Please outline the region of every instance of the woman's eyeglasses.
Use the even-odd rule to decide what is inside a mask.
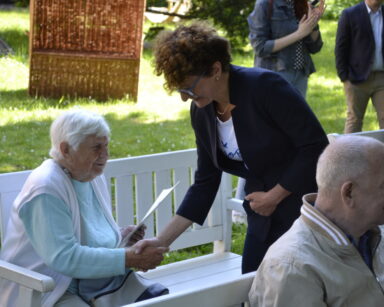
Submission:
[[[179,89],[178,90],[179,93],[187,95],[190,98],[194,100],[196,100],[199,96],[193,92],[198,83],[201,79],[204,76],[205,72],[198,76],[193,83],[189,88]]]

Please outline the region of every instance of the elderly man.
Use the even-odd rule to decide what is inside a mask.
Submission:
[[[288,232],[271,246],[257,272],[249,295],[251,306],[315,307],[320,306],[336,307],[341,306],[384,306],[384,244],[380,237],[384,230],[378,227],[384,223],[384,144],[371,138],[346,136],[330,144],[319,158],[316,178],[319,189],[317,194],[308,194],[303,197],[304,203],[301,209],[301,215],[295,222]]]

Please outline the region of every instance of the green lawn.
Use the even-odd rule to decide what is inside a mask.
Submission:
[[[15,56],[0,58],[0,172],[6,172],[34,168],[46,157],[49,149],[48,128],[52,120],[64,109],[79,107],[90,109],[105,115],[112,127],[111,158],[115,158],[143,154],[189,148],[194,146],[194,139],[189,120],[189,104],[181,101],[177,95],[168,96],[162,85],[162,78],[154,76],[151,65],[152,55],[148,50],[144,53],[140,71],[139,98],[137,104],[127,100],[117,100],[100,103],[86,99],[69,100],[64,98],[59,100],[30,98],[27,94],[28,80],[28,39],[29,15],[27,10],[18,9],[11,11],[0,11],[0,37],[15,49]],[[335,72],[333,55],[336,21],[323,21],[321,26],[324,42],[324,46],[321,52],[313,57],[318,71],[311,76],[309,84],[308,101],[327,132],[342,132],[345,116],[345,105],[342,87]],[[252,66],[253,56],[251,51],[244,54],[234,54],[234,64]],[[363,130],[378,129],[373,109],[370,105]]]
[[[96,111],[105,115],[112,128],[112,139],[110,145],[111,158],[116,158],[189,148],[194,147],[194,138],[189,119],[189,104],[181,101],[177,95],[168,96],[162,87],[162,78],[154,76],[151,65],[152,55],[148,51],[144,53],[140,70],[139,98],[137,104],[127,100],[117,100],[100,103],[86,99],[70,100],[63,98],[59,100],[30,98],[27,94],[28,80],[28,43],[29,15],[27,10],[18,9],[11,11],[0,11],[0,36],[16,51],[14,56],[0,58],[0,173],[34,168],[40,164],[44,158],[48,157],[49,145],[48,131],[52,120],[63,110],[74,107],[80,107]],[[345,103],[341,84],[336,75],[334,64],[334,46],[336,21],[322,21],[321,26],[324,43],[322,51],[314,57],[317,72],[310,77],[308,96],[308,102],[318,117],[326,132],[342,132],[345,118]],[[250,50],[247,54],[234,54],[234,65],[253,66],[253,55]],[[240,254],[245,226],[234,226],[234,251]],[[367,112],[364,130],[372,130],[378,128],[374,111],[370,105]],[[180,252],[175,258],[184,257]]]

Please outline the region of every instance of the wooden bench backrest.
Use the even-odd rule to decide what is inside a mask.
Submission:
[[[5,231],[10,214],[10,210],[13,202],[19,193],[24,183],[31,172],[32,171],[24,171],[20,172],[16,172],[12,173],[0,174],[0,224],[1,238],[1,242],[3,242]]]
[[[151,237],[156,234],[168,223],[180,204],[188,188],[192,184],[196,165],[196,149],[178,151],[119,159],[109,160],[104,172],[109,184],[116,221],[121,226],[137,223],[144,215],[162,189],[167,188],[179,181],[178,185],[171,195],[167,197],[147,223],[146,237]],[[221,248],[225,250],[230,250],[230,226],[230,212],[221,207],[225,205],[224,197],[230,197],[230,188],[228,178],[224,182],[229,188],[225,193],[220,189],[206,222],[202,226],[194,225],[181,236],[172,244],[171,249],[179,249],[216,241],[226,242]],[[1,236],[5,233],[9,212],[13,202],[23,185],[30,171],[0,174],[0,192]]]

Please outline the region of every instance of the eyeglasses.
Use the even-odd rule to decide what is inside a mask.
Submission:
[[[179,89],[178,90],[179,93],[187,95],[190,98],[194,100],[200,97],[198,95],[194,93],[194,90],[198,83],[204,75],[206,73],[204,72],[199,76],[197,77],[193,83],[189,88]]]

